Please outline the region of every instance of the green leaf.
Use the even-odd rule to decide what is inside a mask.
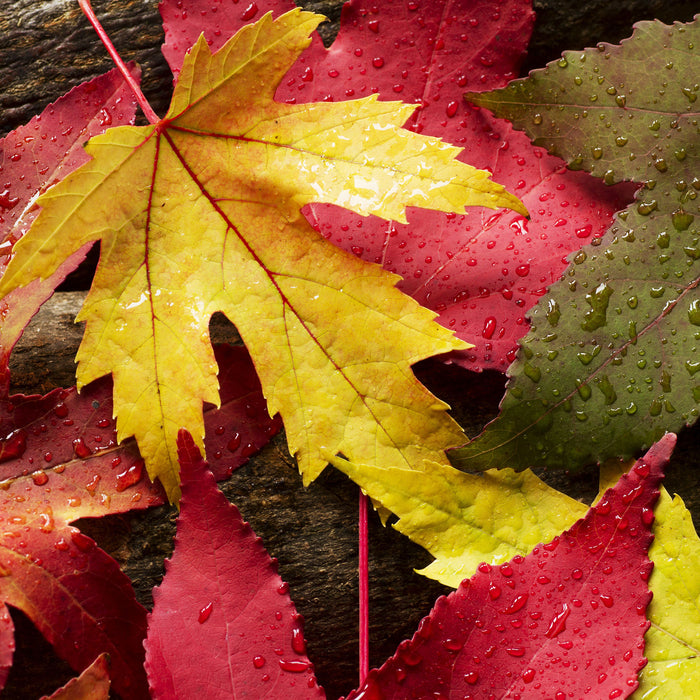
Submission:
[[[435,556],[435,561],[419,573],[456,588],[464,578],[471,576],[479,563],[499,564],[510,559],[517,554],[526,555],[539,543],[549,541],[587,513],[585,505],[548,486],[529,470],[517,473],[510,469],[493,470],[477,475],[466,474],[448,466],[426,461],[421,472],[411,469],[358,464],[335,458],[333,464],[353,480],[377,502],[399,516],[395,528]]]
[[[534,142],[610,183],[625,179],[643,183],[635,203],[618,214],[609,231],[573,256],[573,264],[531,312],[532,330],[523,341],[498,417],[478,439],[449,455],[454,465],[472,470],[507,464],[520,469],[534,465],[568,468],[613,456],[628,456],[658,440],[667,429],[675,431],[697,419],[700,394],[699,204],[700,172],[698,161],[699,24],[639,23],[632,37],[618,46],[602,44],[596,49],[564,53],[563,58],[500,91],[467,97],[525,130]]]

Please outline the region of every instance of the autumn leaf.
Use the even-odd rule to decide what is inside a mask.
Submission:
[[[463,91],[498,88],[516,75],[530,35],[533,17],[529,3],[513,0],[497,4],[467,0],[419,2],[369,2],[354,0],[344,3],[339,35],[328,50],[317,35],[279,85],[275,99],[290,103],[332,99],[336,101],[377,93],[384,100],[400,99],[421,105],[404,125],[411,130],[439,137],[466,149],[459,158],[490,171],[494,179],[518,194],[530,212],[530,221],[510,211],[477,209],[458,215],[409,208],[405,224],[357,215],[332,205],[311,204],[303,210],[309,220],[328,240],[354,254],[403,277],[397,287],[440,315],[437,321],[476,347],[450,353],[449,358],[471,369],[495,368],[503,371],[514,358],[518,340],[528,329],[526,312],[565,269],[567,254],[605,231],[614,212],[630,202],[632,189],[626,185],[608,188],[585,174],[568,172],[559,158],[549,156],[506,122],[464,104]],[[187,49],[203,31],[211,47],[218,47],[250,19],[252,11],[229,11],[206,0],[164,0],[160,6],[166,37],[162,52],[176,73]],[[264,0],[249,7],[281,13],[293,7],[291,0]]]
[[[44,696],[43,700],[108,700],[110,687],[109,662],[107,655],[103,653],[98,656],[94,662],[83,671],[78,678],[73,678],[64,686],[49,697]]]
[[[79,396],[75,390],[56,390],[45,396],[13,397],[0,403],[0,425],[6,438],[0,442],[0,518],[5,536],[0,543],[0,599],[24,611],[61,656],[79,671],[101,650],[109,651],[115,671],[114,686],[127,698],[146,694],[142,642],[145,632],[145,610],[134,602],[130,581],[120,572],[117,563],[70,523],[84,517],[95,517],[163,504],[163,490],[146,480],[144,465],[133,440],[118,444],[112,413],[112,385],[107,376],[84,388]],[[243,347],[217,346],[214,353],[220,369],[221,408],[206,407],[205,419],[208,453],[217,479],[225,479],[280,428],[280,422],[269,418],[251,360]],[[3,604],[0,615],[0,689],[11,667],[14,642],[12,622]]]
[[[628,698],[637,686],[637,673],[644,665],[642,636],[649,624],[643,616],[650,598],[646,582],[652,569],[646,553],[652,539],[649,530],[662,472],[676,441],[671,433],[651,449],[586,516],[549,543],[535,547],[526,557],[518,556],[496,568],[482,563],[477,573],[446,598],[440,598],[430,615],[423,620],[413,638],[400,644],[396,654],[379,669],[371,671],[363,687],[348,696],[348,700],[363,698],[486,697],[568,698],[588,695],[600,698]]]
[[[640,687],[633,697],[648,700],[676,697],[692,697],[700,679],[700,609],[698,605],[700,594],[697,572],[700,565],[700,543],[693,524],[691,515],[678,495],[672,497],[662,486],[656,509],[653,529],[654,539],[649,551],[654,568],[650,581],[653,597],[648,609],[648,615],[651,625],[645,636],[645,653],[649,662],[640,675]],[[601,468],[601,491],[619,475],[620,469],[616,463],[610,463]]]
[[[229,698],[263,700],[322,698],[326,696],[317,685],[306,653],[301,620],[278,573],[276,564],[239,512],[218,489],[191,436],[181,430],[178,441],[182,481],[181,511],[178,520],[174,554],[166,564],[166,574],[162,584],[153,591],[154,607],[150,615],[146,648],[146,668],[153,698]]]
[[[37,195],[88,160],[82,145],[89,137],[104,132],[107,127],[132,123],[135,115],[135,101],[125,81],[116,69],[73,89],[23,126],[10,133],[0,141],[0,170],[4,188],[0,194],[0,274],[4,273],[14,245],[25,233],[36,216],[36,211],[30,207]],[[22,290],[11,293],[0,302],[0,395],[7,396],[9,392],[8,358],[16,342],[32,316],[71,270],[82,261],[89,248],[87,244],[58,266],[51,276],[42,281],[36,280]]]
[[[587,509],[585,505],[548,486],[529,470],[517,473],[510,469],[494,470],[475,475],[464,473],[449,466],[429,463],[419,472],[398,467],[379,468],[372,465],[362,465],[335,458],[332,463],[357,483],[373,500],[400,518],[393,527],[430,552],[436,559],[419,573],[456,588],[464,578],[472,575],[480,563],[499,564],[517,555],[526,555],[536,544],[551,540],[585,514]]]
[[[477,440],[450,455],[454,465],[472,470],[506,463],[520,469],[534,464],[568,468],[613,456],[628,456],[657,439],[666,430],[677,430],[696,421],[700,397],[698,329],[700,317],[697,189],[699,185],[697,109],[698,21],[688,24],[638,23],[632,37],[618,46],[603,44],[597,49],[565,53],[562,59],[499,92],[468,97],[508,118],[540,144],[609,182],[626,179],[644,183],[635,203],[619,214],[610,230],[574,256],[569,270],[531,312],[532,330],[524,340],[519,360],[510,370],[511,379],[498,417]]]
[[[78,386],[112,372],[119,439],[135,436],[152,477],[160,477],[170,499],[178,499],[176,431],[185,425],[202,446],[202,402],[218,403],[215,363],[208,338],[208,319],[221,310],[234,322],[255,363],[271,413],[282,414],[290,447],[308,484],[339,450],[354,460],[418,465],[424,457],[443,462],[443,450],[462,441],[461,432],[439,401],[417,382],[409,366],[423,358],[462,346],[449,332],[432,322],[432,314],[393,288],[396,278],[333,247],[311,230],[298,212],[309,201],[331,202],[402,221],[408,204],[453,211],[469,204],[510,205],[524,213],[518,200],[487,179],[489,175],[453,160],[459,149],[399,128],[414,107],[366,99],[341,104],[285,105],[272,101],[275,87],[321,18],[295,10],[274,21],[268,15],[240,32],[214,56],[202,38],[192,50],[180,74],[167,117],[154,126],[115,128],[87,145],[93,160],[37,201],[43,208],[30,233],[23,238],[0,285],[3,294],[38,277],[47,277],[64,257],[90,240],[102,239],[101,256],[93,286],[79,317],[88,322],[78,357]]]
[[[4,689],[12,665],[15,648],[14,633],[14,625],[8,609],[4,604],[0,604],[0,690]]]
[[[102,386],[92,386],[85,389],[76,406],[76,393],[57,390],[44,397],[13,397],[11,415],[16,425],[0,454],[0,517],[3,535],[0,545],[0,601],[24,611],[59,655],[80,672],[103,650],[111,654],[115,690],[130,698],[148,698],[147,685],[142,665],[144,656],[142,642],[146,629],[146,611],[136,602],[130,581],[121,571],[117,563],[70,522],[82,518],[127,511],[163,501],[162,491],[145,482],[143,463],[133,444],[114,450],[115,441],[111,412],[97,401]],[[12,627],[0,638],[0,652],[12,637]],[[93,444],[107,448],[101,452],[92,452]]]

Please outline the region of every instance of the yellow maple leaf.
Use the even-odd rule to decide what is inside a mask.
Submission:
[[[448,465],[426,462],[420,471],[396,467],[379,468],[373,465],[354,463],[334,457],[333,465],[351,478],[376,502],[399,517],[394,527],[433,555],[436,559],[419,573],[455,588],[466,578],[474,574],[479,563],[500,564],[518,554],[525,556],[539,543],[550,541],[586,514],[587,506],[548,486],[529,469],[518,473],[511,469],[491,470],[478,474],[463,473]]]
[[[271,413],[281,412],[291,452],[296,454],[305,482],[314,479],[335,453],[379,465],[419,465],[425,458],[444,463],[444,449],[463,442],[462,433],[438,400],[416,381],[410,365],[426,357],[464,347],[424,309],[394,288],[398,278],[337,249],[312,230],[299,211],[309,201],[334,203],[364,214],[405,221],[405,206],[422,206],[445,211],[463,211],[465,205],[508,206],[524,213],[521,202],[479,171],[454,159],[461,149],[400,128],[415,107],[371,98],[347,102],[291,105],[274,102],[274,90],[323,17],[295,10],[273,21],[270,14],[243,29],[213,56],[202,37],[186,58],[166,118],[148,127],[115,127],[86,146],[92,160],[38,199],[42,210],[29,233],[20,242],[0,286],[0,295],[49,275],[63,259],[86,242],[101,240],[100,261],[91,290],[78,319],[88,322],[78,356],[78,387],[111,372],[119,439],[134,435],[152,477],[160,477],[171,500],[178,499],[177,429],[187,428],[202,448],[202,402],[218,403],[217,370],[208,335],[208,318],[220,310],[235,324],[255,363]]]

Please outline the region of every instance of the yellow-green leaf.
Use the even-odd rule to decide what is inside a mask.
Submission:
[[[663,487],[655,509],[654,538],[648,557],[655,563],[649,582],[653,597],[646,612],[651,625],[645,636],[645,655],[649,661],[639,676],[639,687],[632,697],[636,700],[665,700],[669,698],[695,698],[700,684],[700,563],[700,541],[694,528],[691,515],[678,494],[672,498]],[[618,464],[610,463],[601,470],[601,492],[616,480],[622,470]]]
[[[587,512],[587,506],[548,486],[529,470],[517,473],[510,469],[491,470],[475,475],[464,473],[443,464],[425,463],[421,472],[399,467],[379,468],[335,458],[332,463],[352,479],[377,502],[399,517],[394,527],[413,541],[423,546],[436,560],[419,572],[448,586],[457,587],[462,580],[474,573],[479,562],[498,564],[518,554],[525,555],[538,543],[547,542],[566,529]]]
[[[415,107],[369,98],[350,102],[291,105],[274,102],[275,86],[309,41],[308,35],[323,18],[296,10],[273,21],[269,15],[243,29],[213,56],[201,38],[185,60],[167,117],[153,126],[114,128],[87,145],[92,160],[38,199],[42,210],[30,232],[20,242],[0,286],[0,295],[51,274],[64,258],[87,242],[101,240],[101,255],[93,286],[78,319],[88,322],[78,356],[78,386],[112,372],[119,439],[135,435],[152,477],[160,477],[171,499],[178,499],[177,429],[187,428],[201,447],[203,435],[202,402],[218,403],[217,370],[208,336],[208,320],[215,311],[223,311],[237,327],[252,356],[272,412],[280,412],[306,483],[315,477],[338,451],[355,461],[409,468],[425,459],[445,463],[444,449],[463,442],[461,430],[445,413],[445,406],[416,381],[410,366],[423,358],[465,346],[433,321],[433,315],[393,288],[398,278],[335,248],[310,228],[299,209],[310,201],[335,203],[359,212],[405,221],[405,206],[423,206],[445,211],[462,211],[465,205],[508,206],[524,213],[521,203],[482,173],[454,159],[460,149],[400,128]]]

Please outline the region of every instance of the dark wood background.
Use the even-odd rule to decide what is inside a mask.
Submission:
[[[280,570],[306,623],[309,654],[330,699],[349,692],[357,681],[357,515],[357,488],[331,468],[305,490],[281,435],[222,486],[280,563]],[[0,136],[25,122],[73,86],[113,67],[74,0],[0,0]],[[430,562],[429,555],[390,528],[382,528],[374,515],[370,522],[371,665],[380,665],[403,638],[410,637],[419,619],[429,611],[436,597],[448,590],[412,572]],[[603,41],[616,42],[630,34],[632,23],[641,19],[690,20],[700,5],[686,0],[535,0],[538,19],[525,70],[543,65],[566,49],[578,49]],[[72,321],[84,295],[78,290],[57,293],[34,320],[12,356],[13,390],[31,394],[74,383],[74,357],[81,331]],[[94,521],[82,521],[78,524],[122,564],[144,606],[151,607],[151,588],[161,580],[163,558],[171,553],[175,519],[173,509],[163,506],[145,514],[113,516]],[[165,113],[173,80],[159,50],[163,39],[156,0],[93,0],[93,5],[123,58],[141,63],[145,93],[157,112]],[[473,436],[495,415],[504,386],[504,376],[494,372],[476,374],[428,361],[416,369],[420,377],[439,396],[450,403],[468,434]],[[12,612],[17,626],[17,656],[4,697],[22,699],[52,692],[74,674],[20,613]],[[684,430],[670,468],[666,487],[681,494],[699,519],[700,511],[698,458],[699,427]],[[551,482],[580,499],[589,499],[597,488],[595,468],[573,476],[543,475]],[[341,0],[299,3],[337,20]],[[321,29],[329,42],[337,25],[332,22]],[[220,326],[220,337],[236,337],[231,328]],[[82,288],[87,282],[84,274],[72,286]]]

